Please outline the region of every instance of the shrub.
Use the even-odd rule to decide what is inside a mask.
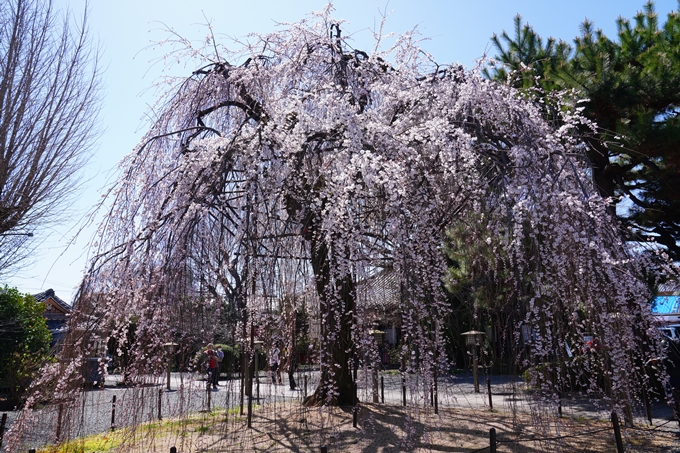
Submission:
[[[47,360],[51,339],[51,334],[48,329],[44,315],[45,304],[36,302],[32,296],[19,293],[18,289],[5,286],[0,291],[0,386],[7,390],[10,401],[18,403],[41,365]]]

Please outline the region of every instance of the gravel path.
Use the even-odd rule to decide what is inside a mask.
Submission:
[[[62,407],[61,424],[58,405],[48,405],[34,412],[36,423],[30,423],[31,427],[25,430],[22,444],[33,449],[54,442],[58,434],[61,439],[85,436],[110,430],[114,396],[116,400],[114,427],[119,428],[157,420],[159,404],[162,418],[182,418],[189,414],[216,408],[235,407],[240,406],[240,379],[222,380],[217,390],[206,391],[206,384],[201,375],[185,373],[173,373],[171,377],[171,391],[167,390],[165,377],[151,378],[134,388],[119,387],[120,376],[109,376],[104,389],[83,392],[78,410],[71,412]],[[480,410],[490,408],[486,382],[483,377],[480,381],[480,393],[475,393],[471,376],[457,375],[444,378],[438,385],[438,406],[443,408]],[[495,410],[506,412],[533,413],[537,410],[557,411],[558,407],[542,404],[539,409],[519,378],[511,376],[491,376],[492,402]],[[253,403],[266,404],[302,399],[305,395],[305,380],[309,393],[318,384],[318,372],[301,372],[296,375],[298,389],[291,391],[287,385],[273,385],[264,372],[259,381],[259,399]],[[584,398],[568,397],[562,400],[562,416],[578,419],[608,420],[609,412]],[[382,373],[383,390],[378,379],[377,402],[387,404],[397,406],[403,403],[401,375],[394,372]],[[372,374],[360,372],[358,376],[359,401],[373,402]],[[655,403],[652,409],[653,424],[657,426],[670,420],[673,414],[671,408],[664,403]],[[406,389],[407,404],[426,404],[431,395],[424,388],[417,392]],[[8,412],[7,430],[12,426],[19,412]],[[647,423],[644,410],[636,411],[637,423]],[[666,425],[667,429],[678,430],[678,424],[673,422]],[[79,414],[76,420],[72,418],[71,413]],[[256,383],[254,393],[258,395]]]

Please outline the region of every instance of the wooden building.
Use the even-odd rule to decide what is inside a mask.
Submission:
[[[52,347],[62,342],[68,330],[68,319],[72,311],[72,307],[56,295],[54,289],[49,289],[45,291],[32,296],[38,302],[44,303],[46,307],[44,314],[46,318],[48,328],[52,334]]]

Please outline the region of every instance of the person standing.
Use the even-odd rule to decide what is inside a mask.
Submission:
[[[277,383],[282,384],[279,368],[280,358],[280,351],[276,344],[270,349],[269,356],[269,364],[270,370],[272,374],[272,381],[275,386]]]
[[[222,362],[224,358],[224,353],[222,350],[222,346],[218,345],[215,352],[216,367],[214,371],[213,380],[213,387],[219,386],[219,379],[221,372],[221,368]]]
[[[214,349],[214,345],[211,343],[209,343],[205,352],[207,357],[208,365],[207,379],[208,383],[208,389],[212,382],[213,389],[217,389],[215,382],[215,377],[217,366],[217,355]]]

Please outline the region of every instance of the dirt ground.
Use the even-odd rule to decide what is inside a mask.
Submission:
[[[611,421],[574,420],[541,413],[521,414],[455,409],[440,410],[437,416],[431,408],[420,410],[374,404],[363,404],[358,417],[358,428],[353,428],[353,417],[351,409],[334,408],[330,409],[306,408],[289,402],[259,407],[254,410],[251,429],[247,429],[247,417],[236,412],[215,411],[184,420],[165,421],[116,435],[118,440],[106,447],[100,441],[98,449],[86,446],[79,451],[136,452],[169,452],[173,445],[178,453],[210,452],[321,452],[324,445],[328,453],[441,452],[466,452],[489,451],[491,427],[496,429],[497,452],[616,452],[616,446]],[[673,421],[658,427],[642,426],[622,429],[623,439],[627,452],[680,452],[677,423]]]

